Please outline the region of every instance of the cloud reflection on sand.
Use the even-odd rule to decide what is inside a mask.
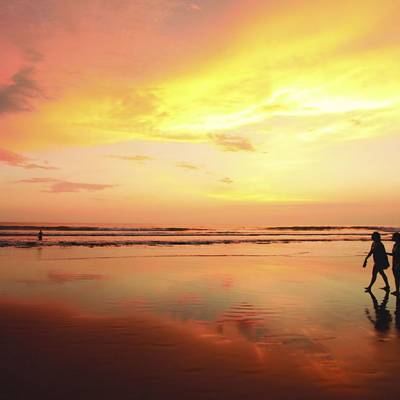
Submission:
[[[21,279],[16,281],[20,283],[24,283],[29,285],[34,284],[39,284],[58,283],[60,284],[69,282],[84,281],[101,280],[106,279],[105,275],[99,274],[81,273],[61,272],[57,272],[53,271],[48,273],[46,278],[30,279]]]
[[[288,396],[295,391],[298,399],[321,398],[335,398],[335,390],[320,384],[315,378],[316,368],[301,355],[294,359],[284,347],[263,349],[247,340],[223,340],[218,336],[206,334],[209,327],[189,321],[184,323],[151,314],[141,314],[129,317],[84,317],[72,309],[19,302],[1,301],[0,306],[0,322],[2,326],[2,340],[0,344],[2,355],[2,364],[7,366],[5,372],[7,380],[3,390],[8,395],[36,395],[45,394],[45,389],[36,384],[44,375],[48,377],[46,389],[59,399],[67,399],[72,393],[85,390],[87,398],[108,398],[105,396],[144,396],[148,398],[160,398],[167,395],[193,399],[204,398],[205,394],[235,399],[241,399],[250,394],[254,395],[266,393],[277,398]],[[21,379],[25,381],[25,385],[18,385]],[[35,356],[40,348],[40,357]],[[299,370],[298,363],[304,366]]]
[[[29,377],[29,370],[40,369],[62,387],[71,377],[73,392],[88,387],[93,398],[110,398],[112,390],[120,397],[123,389],[128,395],[152,398],[253,398],[260,397],[308,399],[377,399],[384,389],[398,396],[399,340],[398,317],[395,298],[391,296],[380,309],[362,289],[366,276],[358,262],[365,243],[275,245],[269,251],[275,256],[251,257],[260,249],[246,247],[230,248],[221,246],[212,250],[204,250],[205,257],[192,256],[202,250],[190,247],[185,258],[185,250],[134,248],[108,249],[68,248],[43,248],[38,258],[36,249],[1,249],[0,282],[1,303],[0,310],[0,347],[14,383],[29,380],[31,389],[37,376]],[[391,322],[383,337],[375,323],[380,311],[391,314]],[[30,364],[21,368],[23,354],[17,353],[12,360],[12,349],[23,350]],[[385,301],[383,292],[374,294],[379,307]],[[64,395],[57,386],[53,388],[61,400]],[[365,314],[367,308],[372,321]]]

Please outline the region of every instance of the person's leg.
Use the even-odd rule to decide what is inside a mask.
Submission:
[[[394,269],[393,267],[393,273],[395,281],[395,286],[396,290],[393,293],[397,295],[399,294],[400,278],[400,269],[399,267],[395,267]]]
[[[385,270],[381,268],[380,270],[379,268],[379,272],[383,279],[385,283],[385,287],[381,289],[387,290],[390,290],[390,286],[386,275],[384,271]]]
[[[372,290],[371,289],[376,280],[377,276],[378,270],[376,266],[374,266],[372,270],[372,275],[371,280],[369,286],[364,289],[368,290]]]

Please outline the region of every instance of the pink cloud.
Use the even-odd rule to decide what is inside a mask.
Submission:
[[[65,181],[58,181],[53,184],[49,188],[48,192],[54,193],[73,192],[89,191],[90,192],[102,190],[113,187],[116,185],[106,184],[101,184],[81,183]]]
[[[50,183],[57,182],[57,180],[53,178],[30,178],[26,179],[20,180],[13,182],[16,183]]]
[[[0,162],[12,166],[20,166],[25,163],[26,163],[28,159],[27,158],[23,156],[8,150],[0,148]]]
[[[34,68],[32,67],[23,67],[12,75],[10,83],[0,86],[0,114],[4,113],[8,113],[28,111],[32,111],[33,107],[31,103],[35,98],[44,97],[44,95],[41,89],[33,78]]]
[[[90,183],[74,182],[56,179],[50,178],[30,178],[13,182],[16,183],[41,184],[48,184],[47,189],[43,191],[50,193],[80,192],[84,191],[93,192],[115,187],[117,185],[105,184],[96,184]]]
[[[201,11],[201,7],[199,5],[195,3],[191,3],[189,6],[189,8],[193,11]]]
[[[32,163],[32,159],[29,158],[20,154],[18,154],[8,150],[0,148],[0,163],[15,167],[19,167],[27,169],[37,169],[54,170],[59,168],[51,166],[46,163],[41,164],[37,163]]]

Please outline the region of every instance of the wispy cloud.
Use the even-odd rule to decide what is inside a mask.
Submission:
[[[35,49],[31,48],[26,48],[22,50],[24,50],[25,56],[28,62],[33,63],[41,62],[44,61],[45,58],[43,54]]]
[[[128,161],[146,161],[153,160],[153,158],[149,156],[143,155],[126,156],[118,155],[109,155],[106,157],[110,158]]]
[[[88,191],[89,192],[98,191],[106,189],[115,187],[117,185],[107,184],[101,184],[83,183],[64,181],[57,181],[49,187],[48,192],[53,193],[76,192]]]
[[[90,183],[74,182],[56,179],[50,178],[30,178],[16,181],[14,183],[40,184],[47,184],[47,188],[43,191],[50,193],[80,192],[84,191],[91,192],[98,191],[114,187],[118,185],[106,184],[96,184]]]
[[[190,163],[180,162],[181,163],[177,163],[176,166],[183,169],[194,170],[198,170],[199,168],[198,166]]]
[[[198,4],[194,3],[190,3],[188,6],[189,9],[196,12],[199,11],[201,11],[202,10],[200,6]]]
[[[11,77],[11,82],[7,84],[0,86],[0,114],[7,113],[11,113],[29,111],[33,111],[32,101],[36,98],[44,97],[44,93],[33,77],[34,73],[34,67],[23,67]]]
[[[33,160],[27,157],[9,150],[4,149],[0,148],[0,163],[15,167],[19,167],[27,169],[35,169],[54,170],[59,168],[47,164],[46,162],[40,163],[32,162]]]
[[[21,166],[26,169],[36,169],[51,170],[55,170],[59,169],[59,168],[45,164],[29,163],[27,163]]]
[[[219,182],[227,184],[232,184],[234,182],[231,178],[227,177],[225,177],[221,179],[220,178]]]
[[[13,182],[16,183],[34,183],[32,184],[41,183],[52,183],[57,182],[57,180],[53,178],[27,178],[29,179],[24,179],[16,181]]]
[[[5,149],[0,149],[0,162],[12,166],[20,166],[27,162],[27,158],[21,155]]]
[[[215,134],[210,136],[214,143],[220,147],[225,151],[245,151],[254,152],[255,148],[249,139],[240,136],[224,134]]]

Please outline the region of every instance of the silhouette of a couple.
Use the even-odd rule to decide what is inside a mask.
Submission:
[[[395,291],[391,294],[398,296],[399,294],[400,272],[400,233],[397,232],[392,235],[392,240],[394,243],[393,249],[391,253],[387,253],[384,245],[381,240],[381,235],[377,232],[373,232],[371,238],[373,242],[370,250],[364,261],[363,267],[366,268],[368,259],[372,254],[373,258],[374,264],[372,271],[372,275],[370,283],[365,289],[367,292],[371,292],[372,287],[376,280],[378,274],[380,274],[384,281],[385,285],[382,289],[388,292],[390,291],[390,286],[384,270],[390,266],[388,258],[388,255],[391,255],[393,259],[392,264],[392,269],[395,281]]]

